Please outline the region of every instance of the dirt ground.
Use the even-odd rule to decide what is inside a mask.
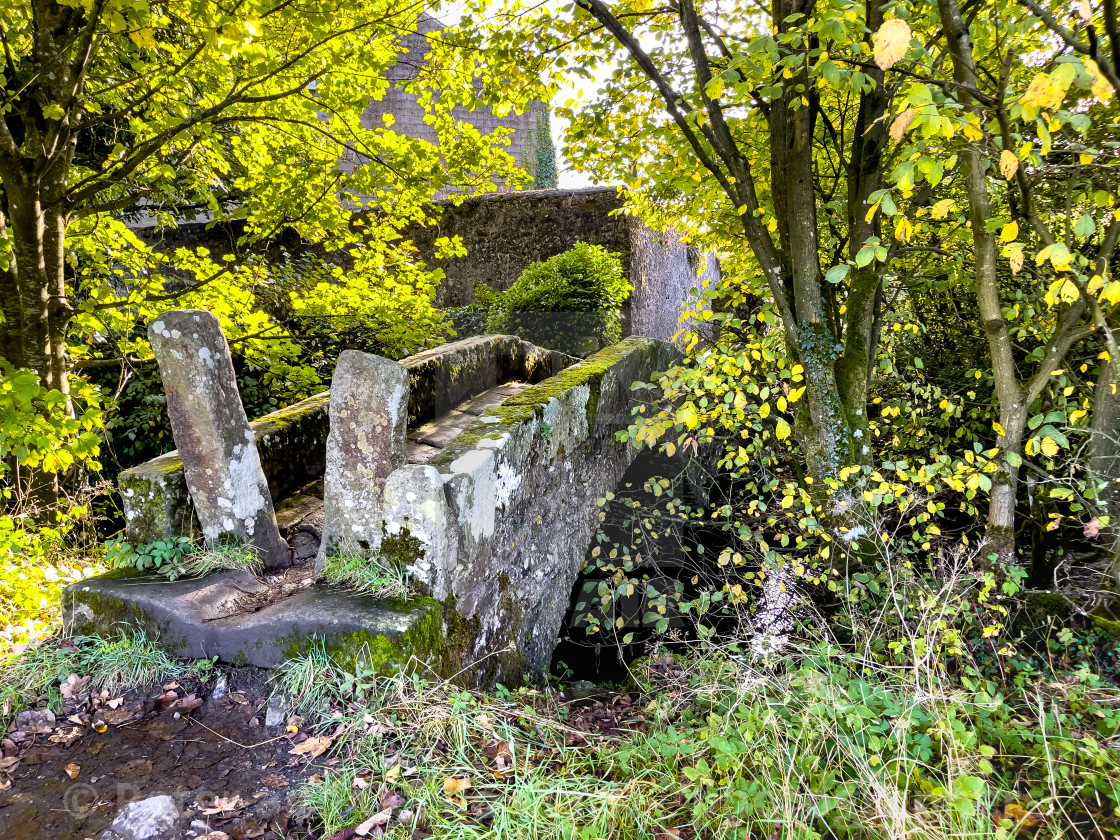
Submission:
[[[175,800],[181,817],[166,840],[179,840],[221,831],[234,840],[253,838],[296,840],[318,837],[317,832],[290,819],[289,795],[303,780],[327,766],[331,759],[312,759],[289,752],[309,734],[289,731],[288,720],[276,727],[265,727],[267,693],[259,672],[249,668],[226,671],[228,688],[221,699],[212,698],[218,675],[212,674],[206,683],[169,684],[139,696],[133,691],[112,709],[108,703],[86,703],[52,721],[23,719],[23,729],[13,723],[4,742],[4,765],[8,770],[0,779],[0,838],[7,840],[97,840],[127,802],[165,793]]]

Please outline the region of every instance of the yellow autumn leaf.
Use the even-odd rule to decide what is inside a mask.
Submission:
[[[983,139],[984,134],[977,117],[973,113],[965,117],[963,129],[966,138],[971,141],[977,141]]]
[[[1112,281],[1104,290],[1100,296],[1101,300],[1113,304],[1120,303],[1120,281]]]
[[[130,37],[139,47],[147,49],[155,48],[156,43],[154,30],[149,27],[143,27],[129,32]]]
[[[1000,236],[1000,240],[1003,242],[1010,242],[1016,239],[1018,234],[1018,225],[1016,221],[1013,221],[1003,227]]]
[[[934,219],[939,220],[944,219],[955,204],[954,199],[948,198],[936,202],[931,209],[931,214]]]
[[[1085,68],[1092,80],[1092,86],[1091,91],[1094,97],[1098,99],[1101,103],[1106,103],[1110,101],[1113,91],[1112,87],[1099,68],[1096,62],[1092,59],[1085,59]]]
[[[1104,287],[1104,281],[1102,275],[1094,275],[1087,284],[1087,292],[1094,294]]]
[[[911,40],[911,31],[909,25],[903,20],[895,18],[884,22],[877,32],[873,35],[874,58],[880,69],[887,70],[905,55]]]
[[[896,226],[894,235],[897,240],[903,243],[907,242],[912,231],[912,226],[910,222],[906,217],[901,217]]]
[[[1002,175],[1006,180],[1010,180],[1016,173],[1018,169],[1019,163],[1018,159],[1014,152],[1005,149],[1001,153],[999,161],[999,168]]]
[[[1042,439],[1041,446],[1041,452],[1048,457],[1054,457],[1059,451],[1059,446],[1054,440],[1047,436]]]
[[[760,417],[764,419],[768,417],[770,413],[771,408],[769,403],[763,403],[760,407],[758,413]]]
[[[1024,263],[1024,254],[1022,245],[1005,247],[1002,254],[1008,258],[1011,268],[1012,274],[1017,274],[1022,270]]]
[[[998,422],[993,422],[992,427],[998,435],[1002,436],[1006,436],[1005,428]]]
[[[775,433],[778,440],[785,440],[790,436],[791,430],[789,424],[784,419],[779,418],[777,422]]]
[[[889,131],[889,135],[892,141],[897,144],[900,143],[911,124],[917,112],[915,109],[908,107],[896,116],[892,122]]]

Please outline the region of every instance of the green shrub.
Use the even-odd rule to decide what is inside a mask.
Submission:
[[[590,338],[602,347],[621,339],[621,307],[630,294],[630,287],[624,276],[619,256],[598,246],[578,242],[571,250],[542,262],[530,265],[507,292],[493,293],[485,286],[477,289],[478,303],[489,309],[488,332],[514,334],[541,346],[573,354],[587,353]]]

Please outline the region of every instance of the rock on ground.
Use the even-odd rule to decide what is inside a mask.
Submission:
[[[109,829],[102,834],[101,840],[158,840],[172,829],[179,815],[175,801],[168,795],[158,795],[149,798],[129,803],[114,820]]]

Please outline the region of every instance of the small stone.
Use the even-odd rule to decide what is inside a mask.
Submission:
[[[282,701],[278,695],[273,695],[269,700],[266,711],[265,726],[270,728],[279,726],[285,723],[287,715],[287,710],[283,707]]]
[[[219,701],[225,698],[228,694],[228,679],[225,673],[219,675],[215,683],[211,696],[211,700]]]
[[[297,560],[304,560],[314,558],[318,553],[321,542],[322,541],[313,534],[301,530],[291,540],[291,545]]]
[[[252,717],[248,722],[248,727],[252,728],[256,728],[260,726],[260,720],[256,717]]]
[[[171,830],[179,815],[175,802],[169,795],[159,795],[129,803],[116,817],[110,827],[102,836],[102,840],[157,840],[167,835]]]
[[[600,693],[599,687],[593,682],[586,680],[575,680],[566,687],[564,694],[568,697],[576,700],[583,699],[594,696]]]

